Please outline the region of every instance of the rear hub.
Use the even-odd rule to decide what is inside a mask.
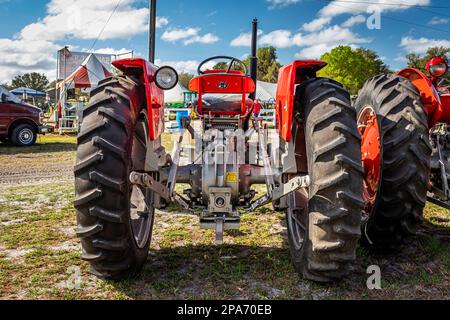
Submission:
[[[377,194],[379,189],[381,178],[381,145],[380,132],[377,117],[374,109],[370,106],[366,106],[361,111],[358,117],[358,129],[361,135],[362,139],[361,147],[364,172],[364,185],[363,198],[365,202],[365,211],[368,216],[372,213],[376,203]]]

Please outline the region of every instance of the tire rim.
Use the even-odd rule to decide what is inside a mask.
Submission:
[[[374,108],[370,106],[365,106],[359,114],[357,123],[359,132],[362,138],[361,147],[363,167],[364,169],[364,180],[363,197],[365,204],[365,213],[369,216],[371,215],[375,206],[381,178],[381,140],[378,120]]]
[[[146,189],[136,185],[130,185],[130,221],[131,227],[137,246],[141,249],[145,247],[151,234],[153,225],[154,210],[150,205],[153,201],[153,193]],[[145,116],[141,116],[136,125],[133,137],[132,149],[131,153],[132,157],[132,171],[143,172],[145,168],[145,161],[147,145],[147,121]]]
[[[19,132],[18,137],[19,142],[24,145],[28,145],[28,144],[32,143],[32,142],[34,138],[34,134],[32,130],[28,128],[24,128]]]
[[[303,191],[299,191],[288,194],[288,201],[289,203],[287,211],[287,225],[295,250],[301,250],[304,245],[306,237],[308,220],[307,219],[307,208],[302,208],[298,202],[297,204],[298,197],[305,197],[302,202],[307,201],[308,197],[301,193]]]

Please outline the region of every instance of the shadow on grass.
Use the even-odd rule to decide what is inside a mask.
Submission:
[[[9,143],[0,143],[0,154],[14,155],[15,154],[24,154],[31,153],[33,154],[42,153],[65,152],[76,151],[77,146],[75,143],[55,142],[38,143],[33,146],[29,147],[16,147]]]
[[[155,298],[198,298],[202,299],[215,298],[232,298],[244,295],[256,298],[258,290],[265,290],[281,279],[290,282],[283,287],[295,286],[299,279],[291,264],[287,248],[257,247],[234,245],[215,246],[211,245],[189,245],[184,247],[164,248],[150,251],[150,255],[141,275],[137,279],[119,282],[110,282],[115,288],[130,297],[138,299]]]

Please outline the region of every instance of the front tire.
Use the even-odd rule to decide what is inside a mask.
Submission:
[[[15,128],[14,129],[11,134],[11,142],[16,146],[24,147],[29,146],[31,146],[35,144],[37,139],[37,133],[34,127],[28,124],[21,124],[23,125],[19,125]]]
[[[349,94],[340,84],[331,80],[318,78],[310,80],[299,86],[296,93],[296,105],[295,112],[302,120],[293,123],[293,138],[306,141],[306,151],[310,181],[309,190],[304,189],[288,195],[287,221],[289,244],[294,267],[307,279],[324,282],[337,280],[347,275],[356,257],[356,250],[360,234],[361,211],[363,207],[362,194],[363,181],[360,148],[360,137],[357,130],[354,110],[351,106]],[[296,154],[305,154],[300,150],[295,150]]]
[[[140,101],[139,107],[143,107],[144,95],[142,87],[129,78],[115,77],[100,82],[99,87],[92,92],[90,103],[84,111],[81,131],[78,138],[77,163],[74,170],[75,176],[76,199],[74,204],[77,212],[78,235],[81,239],[83,259],[90,263],[90,272],[102,278],[119,280],[136,276],[142,268],[148,256],[154,217],[153,194],[149,191],[130,184],[129,177],[132,171],[144,172],[148,132],[146,111],[134,112],[131,102]]]
[[[429,140],[427,116],[421,102],[419,92],[410,81],[397,75],[382,75],[369,80],[362,89],[355,104],[360,131],[363,136],[362,145],[363,159],[365,171],[365,199],[366,203],[365,214],[366,218],[363,227],[363,243],[383,249],[393,248],[401,244],[406,237],[414,233],[423,220],[423,210],[426,203],[430,165],[431,148]],[[373,155],[366,158],[370,145],[379,144],[379,157]],[[364,122],[364,113],[371,112],[373,120],[369,124]],[[372,136],[368,138],[368,130],[370,126],[374,128]]]

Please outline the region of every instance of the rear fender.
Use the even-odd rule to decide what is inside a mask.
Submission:
[[[402,69],[398,74],[403,77],[407,78],[418,90],[420,94],[421,101],[428,115],[429,128],[432,128],[436,123],[441,122],[447,122],[443,119],[450,119],[450,110],[448,107],[444,109],[441,99],[435,87],[429,78],[425,74],[420,71],[416,69],[411,68]]]
[[[292,130],[293,113],[295,100],[295,94],[296,86],[300,84],[307,79],[312,77],[316,77],[316,73],[327,65],[327,62],[316,60],[302,60],[300,61],[295,61],[281,68],[279,72],[279,77],[277,90],[276,111],[277,122],[280,138],[287,142],[290,142],[292,138],[291,128]]]
[[[148,114],[149,139],[153,141],[157,140],[164,131],[164,94],[163,90],[157,87],[154,81],[154,76],[158,68],[146,60],[138,58],[127,59],[117,60],[112,63],[115,67],[124,73],[124,75],[138,77],[139,81],[145,86],[145,90],[146,98],[145,105],[140,105],[131,97],[133,107],[135,112],[140,112],[142,108],[146,107]]]
[[[440,122],[450,124],[450,94],[442,94],[440,97],[441,102],[442,106],[443,112],[440,118]]]

